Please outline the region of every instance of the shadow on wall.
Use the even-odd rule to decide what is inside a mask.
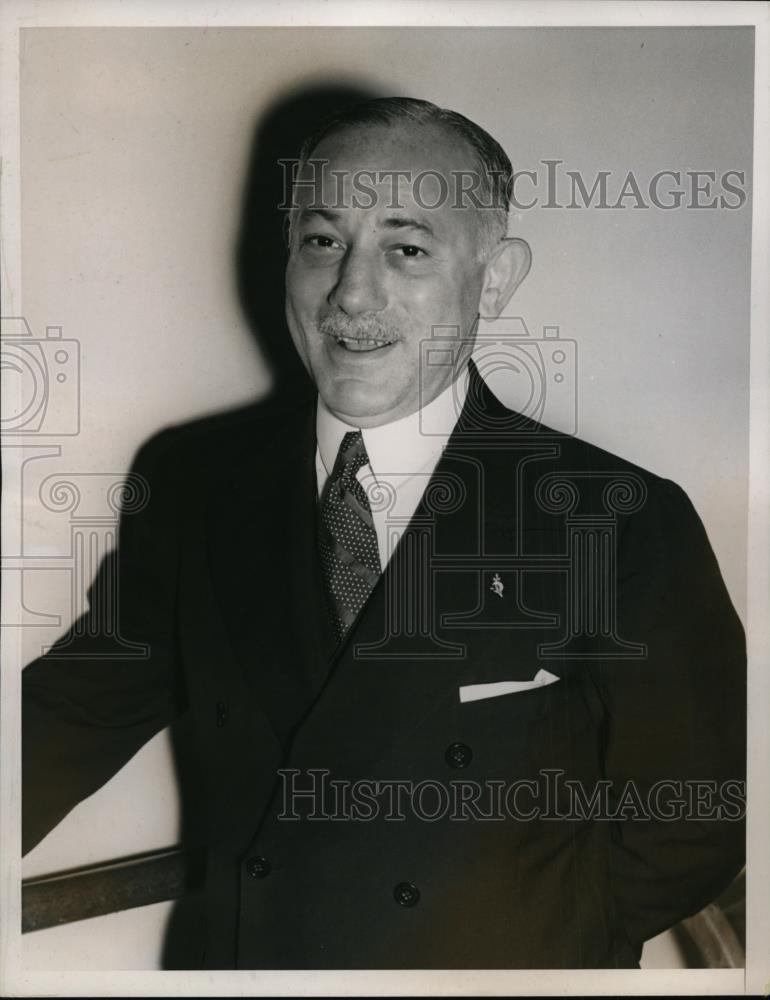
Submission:
[[[350,84],[321,83],[292,90],[261,114],[255,128],[242,205],[241,226],[234,254],[239,299],[250,329],[272,374],[273,386],[269,402],[295,397],[311,391],[312,385],[292,345],[284,314],[286,252],[284,234],[284,212],[277,207],[284,201],[284,172],[279,160],[297,158],[303,140],[330,115],[381,94]],[[181,844],[187,847],[205,846],[205,819],[189,717],[184,718],[171,728],[172,745],[181,806]],[[200,968],[204,934],[203,895],[179,899],[169,919],[163,948],[162,969],[182,969]],[[196,421],[197,427],[229,420],[238,415],[231,412]]]
[[[345,108],[380,95],[352,85],[321,84],[290,92],[259,118],[255,131],[243,199],[241,228],[236,249],[237,286],[240,303],[273,376],[275,393],[291,392],[308,379],[291,343],[284,313],[285,280],[284,275],[286,262],[284,229],[285,213],[277,208],[286,198],[284,169],[278,161],[297,158],[303,139],[317,128],[325,118]]]

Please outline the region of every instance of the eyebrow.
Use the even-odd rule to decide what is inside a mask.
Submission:
[[[422,232],[431,237],[436,238],[436,234],[433,228],[429,223],[421,221],[413,217],[393,215],[383,219],[383,225],[391,230],[412,229]],[[338,222],[342,214],[338,211],[323,208],[305,207],[300,210],[300,222],[313,216],[317,216],[331,223]]]
[[[303,207],[300,211],[300,222],[312,216],[318,216],[330,222],[336,222],[340,216],[339,212],[321,208]]]
[[[400,229],[409,228],[418,230],[432,237],[435,237],[435,232],[433,228],[430,224],[411,217],[399,216],[389,216],[384,221],[384,225],[391,229]]]

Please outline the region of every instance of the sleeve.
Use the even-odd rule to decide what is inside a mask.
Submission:
[[[105,557],[88,591],[89,609],[45,655],[31,663],[22,671],[22,850],[27,853],[75,806],[106,783],[151,738],[186,708],[175,629],[178,564],[179,515],[165,437],[161,434],[140,450],[131,472],[143,478],[149,492],[143,509],[122,514],[116,551]],[[141,653],[115,641],[115,633],[128,643],[142,644]],[[118,628],[108,627],[113,611]]]
[[[703,908],[728,886],[743,866],[745,850],[744,810],[746,746],[746,670],[744,632],[729,598],[702,523],[685,493],[673,483],[659,479],[642,510],[629,519],[620,542],[618,556],[618,623],[621,638],[646,644],[646,656],[637,660],[597,661],[593,676],[606,710],[605,777],[611,781],[616,803],[644,804],[649,819],[631,809],[614,823],[611,856],[612,893],[629,942],[637,946]]]

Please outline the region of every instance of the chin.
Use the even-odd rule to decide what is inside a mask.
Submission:
[[[338,397],[334,401],[334,406],[327,402],[327,406],[344,420],[357,426],[363,426],[387,419],[390,408],[386,405],[379,407],[370,400],[362,400],[358,397],[352,399],[348,397]]]
[[[343,420],[356,426],[373,426],[394,419],[393,412],[398,406],[398,399],[391,396],[363,383],[350,387],[333,386],[329,393],[323,396],[326,406]]]

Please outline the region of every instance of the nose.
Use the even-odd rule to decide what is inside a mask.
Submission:
[[[372,255],[360,249],[351,248],[345,255],[340,265],[336,283],[328,297],[329,303],[349,315],[382,310],[387,303],[381,275],[377,266],[377,262]]]

